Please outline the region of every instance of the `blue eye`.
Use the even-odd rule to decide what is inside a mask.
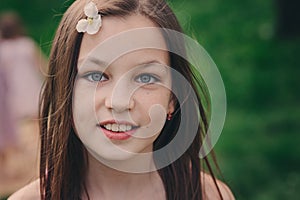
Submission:
[[[107,80],[107,79],[103,73],[99,72],[90,72],[92,73],[87,73],[89,74],[85,75],[85,78],[92,82],[99,82]]]
[[[144,84],[149,84],[154,83],[158,81],[158,79],[152,75],[148,74],[143,74],[139,75],[136,79],[136,81]]]

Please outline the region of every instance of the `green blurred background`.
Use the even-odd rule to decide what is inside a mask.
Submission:
[[[202,46],[207,50],[219,68],[225,84],[227,94],[228,106],[227,116],[223,132],[216,146],[217,157],[224,177],[232,189],[237,199],[266,200],[297,199],[300,186],[300,136],[299,132],[300,126],[300,86],[299,82],[300,68],[299,62],[300,42],[299,32],[294,34],[295,30],[278,31],[280,24],[280,13],[279,0],[229,0],[225,1],[219,0],[170,0],[171,5],[179,18],[182,25],[188,34],[197,39]],[[28,33],[41,47],[45,54],[49,54],[52,39],[56,28],[63,12],[74,1],[50,0],[1,0],[0,10],[16,10],[22,17]],[[300,27],[299,23],[291,21],[296,27]],[[295,0],[288,0],[284,2],[290,4]]]

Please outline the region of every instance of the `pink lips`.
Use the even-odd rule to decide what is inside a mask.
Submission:
[[[130,125],[134,127],[132,130],[124,132],[116,132],[108,130],[103,127],[103,125],[108,124],[113,124],[117,121],[111,120],[103,122],[102,122],[98,125],[97,125],[101,130],[104,134],[105,136],[112,140],[126,140],[130,138],[136,130],[137,126],[133,126],[131,123],[127,122],[117,122],[117,123],[121,124],[125,124]]]
[[[101,127],[101,129],[106,136],[110,139],[115,140],[126,140],[130,138],[131,136],[132,135],[128,132],[113,132],[108,130]]]

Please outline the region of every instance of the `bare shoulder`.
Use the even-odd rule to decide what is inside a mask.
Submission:
[[[218,191],[216,186],[211,175],[207,174],[208,173],[201,172],[202,182],[202,187],[204,195],[203,194],[203,199],[206,200],[213,200],[220,199]],[[228,186],[226,184],[219,180],[217,180],[217,184],[219,188],[221,193],[224,200],[235,200],[235,198],[232,192]]]
[[[39,185],[39,180],[40,179],[36,180],[27,185],[16,192],[9,197],[8,200],[40,200],[40,194],[39,190],[40,186]]]

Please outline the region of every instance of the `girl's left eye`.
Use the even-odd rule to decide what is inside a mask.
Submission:
[[[93,72],[89,73],[86,75],[85,76],[86,79],[92,82],[99,82],[107,80],[106,76],[105,75],[105,74],[98,72]]]
[[[150,74],[142,74],[138,76],[135,80],[138,82],[145,84],[149,84],[154,83],[158,81],[158,80],[159,79],[154,76]]]

